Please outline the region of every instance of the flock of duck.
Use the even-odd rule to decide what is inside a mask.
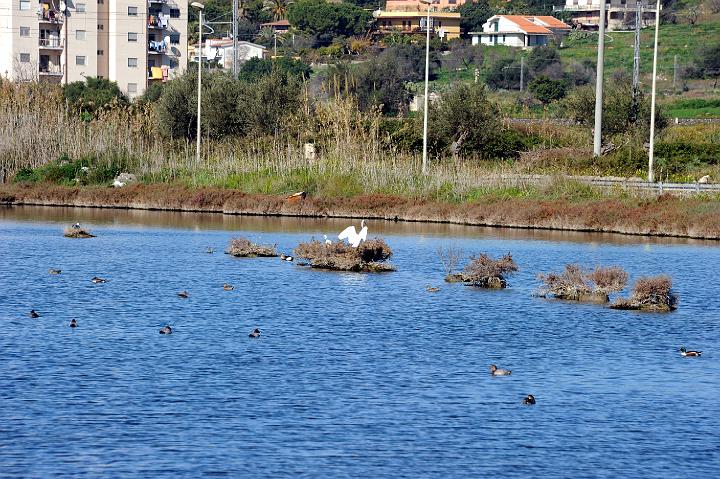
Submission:
[[[340,240],[347,239],[351,246],[356,247],[367,238],[367,227],[362,220],[361,225],[361,230],[358,234],[354,226],[350,226],[341,232],[338,236]],[[491,376],[509,376],[513,373],[511,370],[499,368],[495,364],[491,364],[489,368]],[[692,350],[688,350],[683,346],[678,349],[682,357],[700,357],[703,351]],[[532,394],[528,394],[521,402],[525,405],[532,405],[536,404],[536,399]],[[251,338],[256,339],[260,337],[261,333],[259,328],[256,328],[247,335]],[[166,325],[159,330],[159,334],[172,334],[172,326]],[[96,284],[102,284],[108,281],[103,278],[95,276],[90,280]],[[184,290],[177,293],[177,296],[183,299],[189,298],[189,292]],[[63,270],[49,268],[49,274],[54,275],[60,275]],[[228,283],[224,283],[222,288],[226,291],[232,291],[235,287]],[[33,309],[27,314],[32,318],[39,318],[40,314]],[[77,319],[71,319],[69,327],[74,328],[78,327]],[[431,292],[439,291],[439,288],[428,285],[427,290]],[[281,259],[287,261],[294,261],[291,256],[281,255]],[[331,244],[331,242],[324,234],[324,239],[326,244]],[[209,247],[206,251],[208,253],[214,253],[214,249]],[[79,222],[71,226],[76,229],[80,227]]]

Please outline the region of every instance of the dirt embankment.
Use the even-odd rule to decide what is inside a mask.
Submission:
[[[610,199],[571,201],[562,199],[544,200],[521,198],[507,199],[489,198],[470,203],[454,204],[421,199],[372,194],[345,198],[324,198],[308,196],[300,201],[289,201],[283,196],[248,194],[233,190],[216,188],[193,189],[177,185],[158,184],[128,186],[121,189],[93,187],[66,187],[51,185],[0,185],[0,203],[13,204],[120,208],[212,212],[232,214],[322,217],[345,217],[432,222],[443,222],[482,226],[552,229],[685,237],[709,239],[720,239],[720,202],[706,199],[680,198],[664,195],[656,199]]]

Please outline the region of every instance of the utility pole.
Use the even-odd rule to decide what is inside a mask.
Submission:
[[[232,28],[233,44],[233,48],[232,69],[233,75],[237,80],[238,74],[238,13],[238,0],[233,0],[233,23]]]
[[[426,43],[425,66],[424,93],[424,103],[423,134],[423,146],[422,169],[424,175],[427,171],[427,150],[428,128],[428,100],[429,78],[429,58],[430,36],[430,15],[432,0],[420,0],[421,3],[427,3],[426,32]]]
[[[521,56],[520,63],[520,92],[524,91],[523,90],[524,82],[524,56]]]
[[[677,88],[678,79],[679,73],[678,56],[674,54],[673,79],[673,90],[676,90]]]
[[[653,72],[651,98],[650,138],[648,172],[648,182],[654,182],[653,162],[654,160],[654,141],[655,119],[656,86],[657,74],[658,39],[659,35],[660,13],[660,0],[657,0],[656,8],[654,48],[653,63]]]
[[[633,71],[632,84],[633,94],[633,98],[636,98],[639,87],[640,61],[640,36],[641,28],[642,8],[641,0],[637,0],[636,5],[635,34],[634,52]]]
[[[600,0],[599,26],[598,55],[596,71],[596,91],[594,133],[594,156],[598,157],[601,153],[602,141],[602,117],[603,95],[603,88],[604,52],[604,43],[606,15],[606,0]]]
[[[274,32],[273,37],[274,35],[274,52],[273,57],[276,58],[277,56],[277,32]]]

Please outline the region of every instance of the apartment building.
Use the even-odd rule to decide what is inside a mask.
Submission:
[[[94,76],[106,78],[116,82],[122,91],[130,97],[139,95],[154,82],[163,82],[184,71],[187,66],[187,26],[188,4],[181,0],[9,0],[0,0],[0,76],[15,81],[43,81],[67,83]]]

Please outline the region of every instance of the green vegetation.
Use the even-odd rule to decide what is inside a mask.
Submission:
[[[86,114],[85,119],[90,120],[91,114],[113,103],[123,104],[127,104],[128,100],[122,93],[116,83],[102,78],[89,77],[84,81],[78,81],[70,83],[63,87],[63,93],[66,99],[76,108],[82,113]]]
[[[370,13],[352,4],[344,3],[329,3],[324,0],[299,0],[288,7],[288,19],[293,26],[302,31],[320,36],[323,43],[329,44],[335,36],[345,37],[364,33],[367,29],[367,24],[372,18]]]
[[[720,98],[718,99],[683,99],[671,101],[664,104],[664,111],[669,118],[720,118]]]

